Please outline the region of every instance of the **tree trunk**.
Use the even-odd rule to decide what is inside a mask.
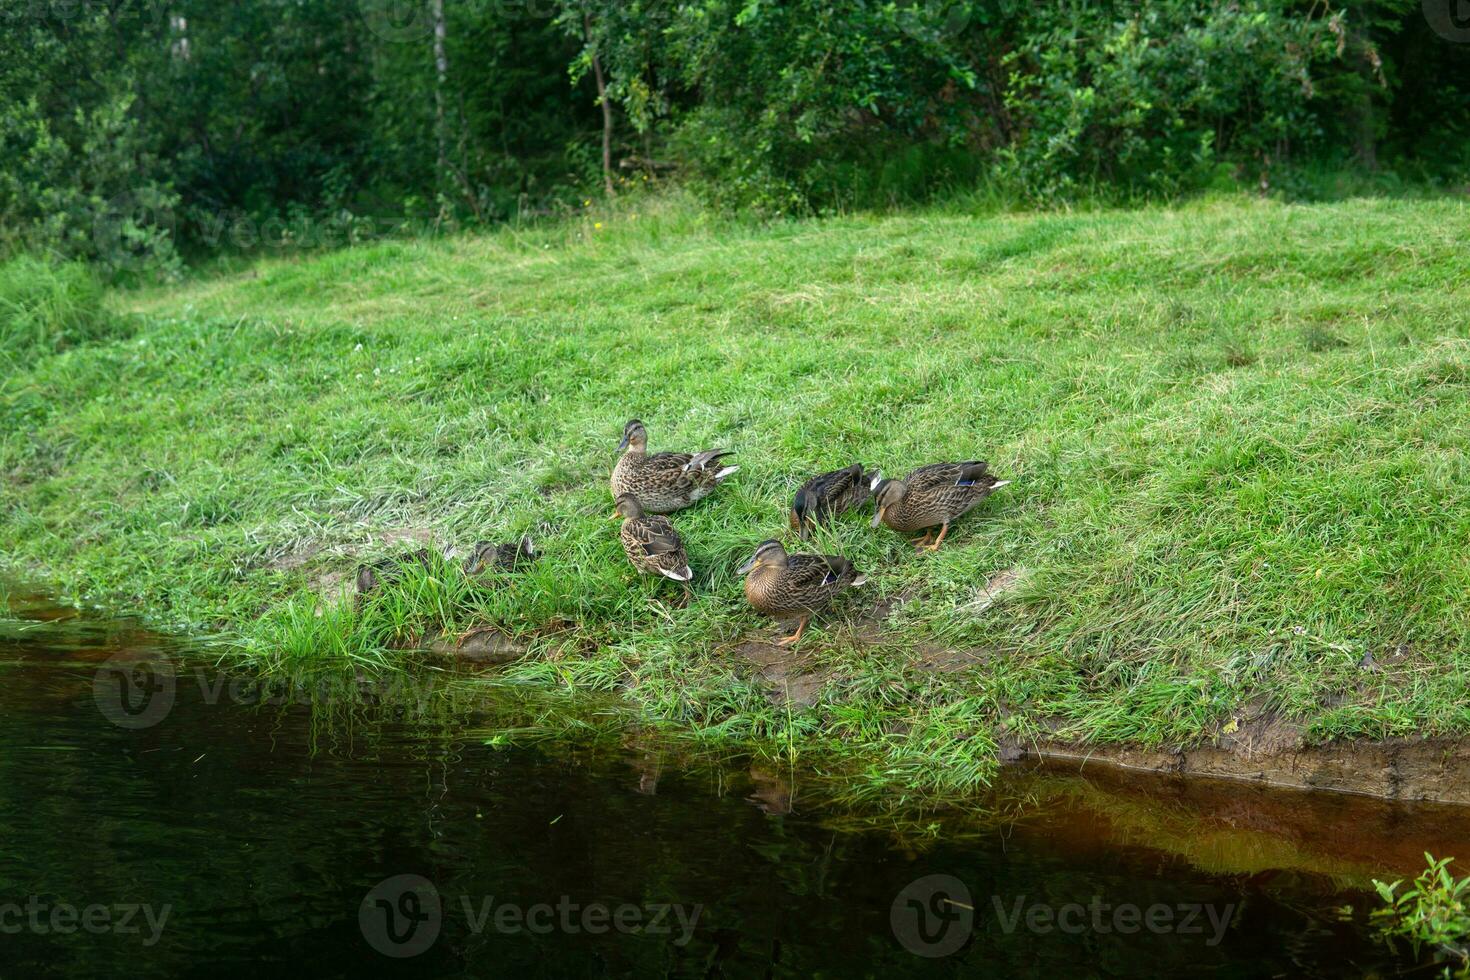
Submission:
[[[605,191],[610,196],[615,195],[612,172],[612,139],[614,122],[612,107],[607,96],[606,83],[599,58],[594,52],[591,62],[603,119],[602,146],[602,163]],[[584,38],[591,44],[590,17],[584,17]]]
[[[436,135],[438,155],[438,180],[442,182],[448,172],[448,140],[444,90],[447,82],[446,27],[443,0],[431,0],[431,13],[433,21],[433,45],[436,73],[435,98]]]
[[[1376,118],[1372,97],[1365,91],[1358,98],[1356,107],[1354,125],[1354,135],[1355,151],[1361,165],[1370,172],[1376,172],[1378,168],[1376,149]]]

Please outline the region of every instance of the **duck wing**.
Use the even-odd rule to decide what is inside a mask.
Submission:
[[[947,486],[974,486],[984,481],[988,468],[987,461],[972,460],[961,462],[950,462],[931,464],[919,468],[910,473],[904,480],[911,491],[934,489]]]
[[[839,556],[817,555],[792,555],[788,561],[788,580],[794,590],[802,592],[834,591],[854,581],[856,572],[851,562]]]
[[[670,521],[661,515],[655,515],[642,518],[632,523],[631,530],[635,541],[641,546],[644,553],[649,556],[670,555],[682,552],[683,546],[681,537]]]

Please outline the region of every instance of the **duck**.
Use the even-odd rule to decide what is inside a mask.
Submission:
[[[773,618],[799,617],[799,625],[794,633],[777,641],[779,646],[790,646],[799,640],[813,615],[829,604],[834,597],[847,588],[864,585],[866,578],[846,559],[839,556],[811,554],[788,554],[779,540],[769,539],[758,545],[752,557],[737,570],[745,578],[744,591],[748,603],[756,610]]]
[[[1000,480],[988,472],[988,462],[973,460],[930,464],[914,470],[901,480],[883,480],[874,487],[876,510],[872,522],[874,529],[882,523],[899,532],[926,531],[924,537],[914,543],[916,550],[938,550],[952,522],[970,510],[995,491],[1010,484],[1010,480]],[[934,538],[933,529],[940,527],[938,538]]]
[[[507,543],[477,542],[463,564],[463,571],[468,576],[474,576],[490,570],[513,571],[520,563],[533,561],[537,554],[532,541],[529,535],[523,535],[518,543]]]
[[[872,490],[882,479],[881,471],[864,472],[864,464],[856,463],[845,468],[821,474],[806,481],[797,491],[790,513],[790,526],[805,540],[809,535],[810,528],[846,511],[861,507],[872,498]]]
[[[681,537],[668,518],[661,515],[649,515],[638,497],[630,492],[618,495],[611,519],[623,519],[620,538],[629,561],[639,573],[661,575],[678,582],[687,583],[693,578]]]
[[[647,430],[640,420],[634,419],[626,423],[619,450],[622,454],[611,473],[611,491],[615,500],[625,494],[637,495],[645,512],[655,514],[669,513],[689,506],[707,496],[723,481],[738,470],[739,466],[726,466],[721,462],[731,451],[714,449],[691,454],[670,452],[647,453]]]
[[[359,597],[364,596],[383,586],[391,585],[399,581],[408,570],[415,567],[428,570],[432,567],[432,558],[429,549],[421,548],[416,551],[403,553],[360,565],[357,572],[356,584]]]

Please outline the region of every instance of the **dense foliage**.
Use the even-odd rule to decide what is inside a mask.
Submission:
[[[1073,0],[1049,5],[1010,0],[268,0],[11,0],[0,17],[0,219],[3,244],[97,260],[112,273],[170,273],[188,252],[331,244],[411,225],[496,221],[575,204],[590,192],[677,174],[715,205],[770,214],[903,201],[985,181],[1028,200],[1050,201],[1088,194],[1173,193],[1222,181],[1278,189],[1304,167],[1357,167],[1392,180],[1462,180],[1470,166],[1470,47],[1452,30],[1431,26],[1417,0],[1354,0],[1345,4],[1283,0]]]

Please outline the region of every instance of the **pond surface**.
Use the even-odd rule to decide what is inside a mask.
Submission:
[[[611,738],[526,743],[503,732],[535,714],[511,694],[474,683],[386,693],[367,685],[350,698],[270,697],[128,623],[76,619],[33,603],[0,627],[0,976],[165,975],[259,976],[262,963],[295,975],[576,976],[1342,976],[1394,974],[1412,967],[1374,943],[1363,924],[1369,878],[1417,871],[1425,849],[1447,854],[1470,840],[1470,816],[1458,810],[1263,791],[1249,786],[1112,779],[1009,769],[973,808],[936,814],[866,812],[823,802],[799,772],[743,758],[691,760],[630,729]],[[1344,922],[1337,910],[1355,902],[1357,918]]]

